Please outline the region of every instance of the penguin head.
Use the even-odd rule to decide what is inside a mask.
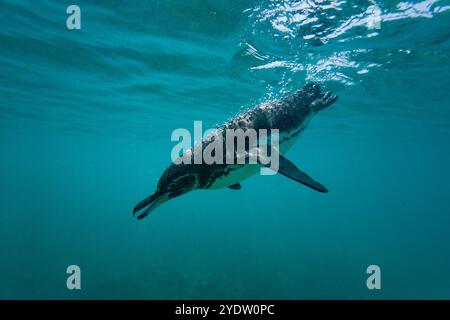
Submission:
[[[308,106],[309,109],[315,113],[316,113],[328,107],[336,101],[339,98],[328,91],[326,92],[322,91],[320,84],[312,82],[314,83],[309,83],[293,94],[295,101],[299,101],[299,105],[303,105]]]
[[[197,181],[196,177],[192,171],[190,165],[178,164],[180,165],[172,165],[167,168],[159,180],[156,192],[143,200],[134,208],[133,215],[140,219],[146,217],[149,213],[157,208],[157,207],[171,199],[178,197],[195,189],[196,187]]]

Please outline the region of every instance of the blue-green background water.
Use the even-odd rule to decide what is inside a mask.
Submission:
[[[81,7],[81,30],[68,31],[66,24],[68,1],[22,1],[0,0],[0,298],[118,298],[237,298],[309,299],[314,298],[450,298],[450,59],[450,2],[441,0],[405,1],[221,1],[217,0],[163,1],[75,1]],[[281,97],[310,81],[317,81],[340,96],[338,102],[318,115],[297,144],[287,153],[290,159],[330,189],[328,194],[317,193],[281,176],[255,176],[242,183],[242,190],[195,191],[161,206],[144,221],[132,219],[132,207],[153,191],[161,173],[170,162],[171,132],[180,127],[192,129],[194,120],[202,120],[207,128],[259,102]],[[369,291],[366,286],[366,267],[374,263],[382,267],[382,291]],[[73,263],[82,269],[82,291],[66,290],[66,268]],[[380,9],[381,28],[369,28],[375,5]]]

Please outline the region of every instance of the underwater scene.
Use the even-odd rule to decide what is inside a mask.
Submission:
[[[302,0],[150,0],[130,1],[108,0],[47,1],[0,0],[0,299],[450,299],[450,0]],[[195,125],[201,122],[203,131],[220,127],[228,120],[241,125],[242,115],[253,114],[245,120],[248,127],[259,125],[260,115],[292,143],[282,154],[278,174],[230,176],[231,166],[169,167],[173,161],[176,129],[191,133],[195,143]],[[230,180],[214,180],[224,172]],[[293,124],[301,133],[287,130]]]

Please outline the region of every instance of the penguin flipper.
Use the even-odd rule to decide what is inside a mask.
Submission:
[[[289,160],[280,154],[279,157],[279,172],[283,175],[294,180],[303,184],[317,191],[325,193],[328,192],[327,188],[312,178],[307,174],[299,169]]]
[[[241,183],[238,183],[228,186],[229,189],[236,190],[240,190],[242,188],[240,184]]]
[[[298,168],[289,160],[283,156],[284,155],[279,154],[279,165],[278,172],[287,177],[293,180],[301,183],[319,192],[325,193],[329,191],[327,188],[312,178],[307,174]],[[265,166],[270,168],[270,165],[265,165]]]

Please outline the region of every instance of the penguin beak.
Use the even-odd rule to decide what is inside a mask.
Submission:
[[[150,212],[154,210],[163,203],[169,200],[169,198],[167,195],[158,193],[159,192],[156,192],[152,195],[151,195],[143,200],[139,203],[137,204],[133,211],[133,216],[137,217],[138,220],[142,219],[147,216]]]

